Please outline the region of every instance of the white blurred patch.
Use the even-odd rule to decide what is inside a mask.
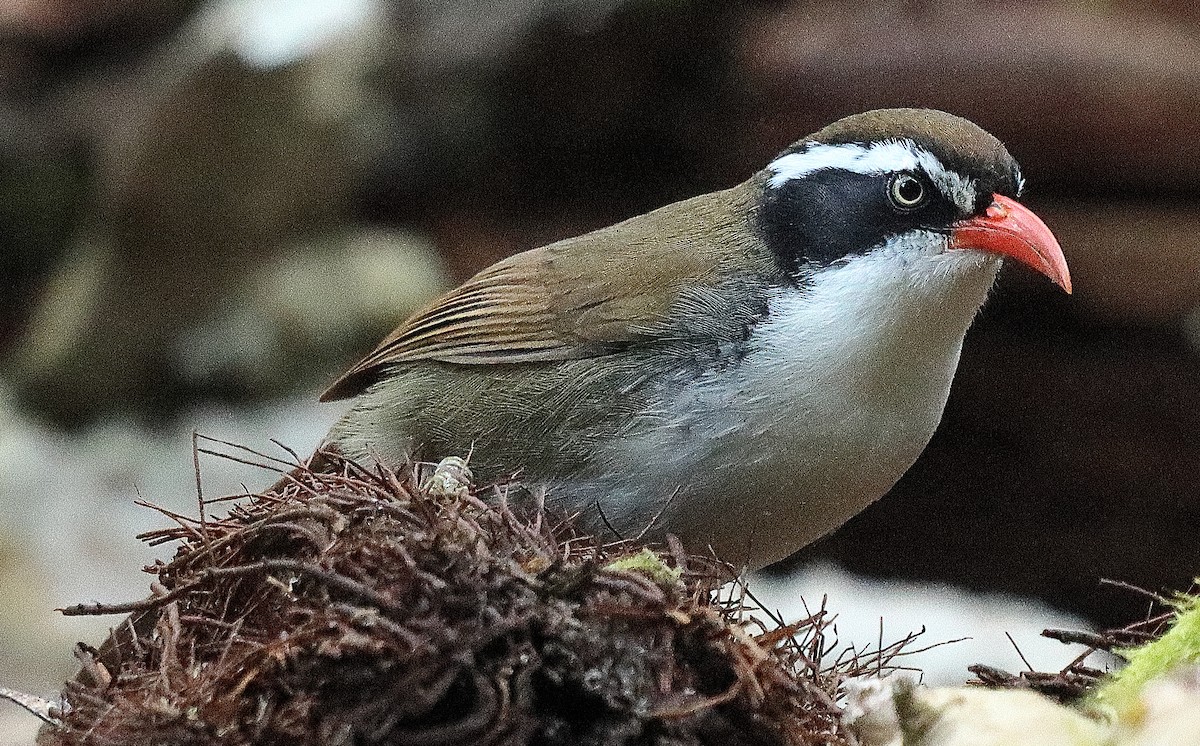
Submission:
[[[381,21],[382,11],[379,3],[374,0],[221,0],[207,8],[201,26],[216,46],[231,49],[251,67],[269,69],[295,63],[342,39]]]
[[[14,706],[0,704],[4,709],[0,714],[0,746],[30,746],[35,743],[37,733],[42,724],[38,719]]]
[[[1040,637],[1041,630],[1049,628],[1092,629],[1086,621],[1033,600],[1000,593],[977,594],[948,584],[881,581],[855,576],[828,564],[811,565],[787,577],[751,576],[748,589],[770,610],[778,610],[787,622],[807,617],[806,607],[814,611],[822,606],[822,595],[828,595],[827,610],[836,616],[834,627],[840,648],[853,644],[858,650],[876,650],[881,640],[885,647],[910,634],[926,630],[909,648],[916,650],[941,642],[968,638],[898,658],[893,662],[923,671],[922,682],[932,686],[957,686],[972,677],[966,666],[981,663],[1016,673],[1026,667],[1006,635],[1010,634],[1027,661],[1038,671],[1060,670],[1084,649]],[[1099,654],[1092,661],[1094,665],[1104,665]]]

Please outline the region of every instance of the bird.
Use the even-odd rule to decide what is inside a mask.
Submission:
[[[1071,293],[1067,260],[1048,226],[1017,200],[1025,184],[1018,164],[998,139],[965,118],[931,109],[880,109],[845,117],[792,144],[749,179],[730,188],[693,197],[588,233],[526,251],[494,263],[412,316],[323,393],[322,401],[350,399],[350,409],[330,428],[325,444],[348,458],[399,467],[409,460],[468,454],[475,477],[490,481],[514,474],[592,533],[658,541],[673,533],[686,547],[752,570],[776,562],[832,531],[885,494],[923,452],[942,416],[967,330],[991,291],[1003,260],[1012,258]]]

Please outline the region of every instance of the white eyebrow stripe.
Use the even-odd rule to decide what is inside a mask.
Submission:
[[[832,144],[812,144],[803,151],[782,156],[766,166],[773,174],[768,181],[770,188],[777,188],[790,180],[804,177],[819,170],[836,169],[870,175],[908,171],[923,171],[947,198],[951,200],[964,212],[971,212],[974,208],[976,193],[975,181],[945,168],[937,158],[910,140],[904,139],[877,142],[867,146],[854,143]]]
[[[813,172],[826,169],[838,169],[863,174],[878,174],[918,169],[919,160],[913,148],[901,141],[890,140],[872,144],[868,147],[853,143],[831,145],[827,144],[813,144],[801,152],[787,154],[770,163],[767,168],[775,173],[770,180],[770,187],[777,187],[790,180],[804,177]]]

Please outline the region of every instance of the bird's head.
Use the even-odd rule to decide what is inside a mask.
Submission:
[[[863,257],[886,255],[909,267],[936,275],[965,273],[981,266],[997,266],[996,258],[1009,257],[1041,273],[1069,293],[1072,284],[1061,248],[1043,221],[1016,200],[1024,184],[1019,167],[1000,141],[966,119],[935,110],[890,109],[867,112],[842,119],[794,144],[769,164],[760,178],[763,194],[756,221],[759,232],[784,270],[798,281],[825,269]]]

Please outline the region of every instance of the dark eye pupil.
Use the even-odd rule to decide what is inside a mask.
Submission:
[[[909,203],[916,202],[922,197],[923,189],[918,180],[911,178],[903,178],[898,185],[897,190],[898,195],[904,202]]]

